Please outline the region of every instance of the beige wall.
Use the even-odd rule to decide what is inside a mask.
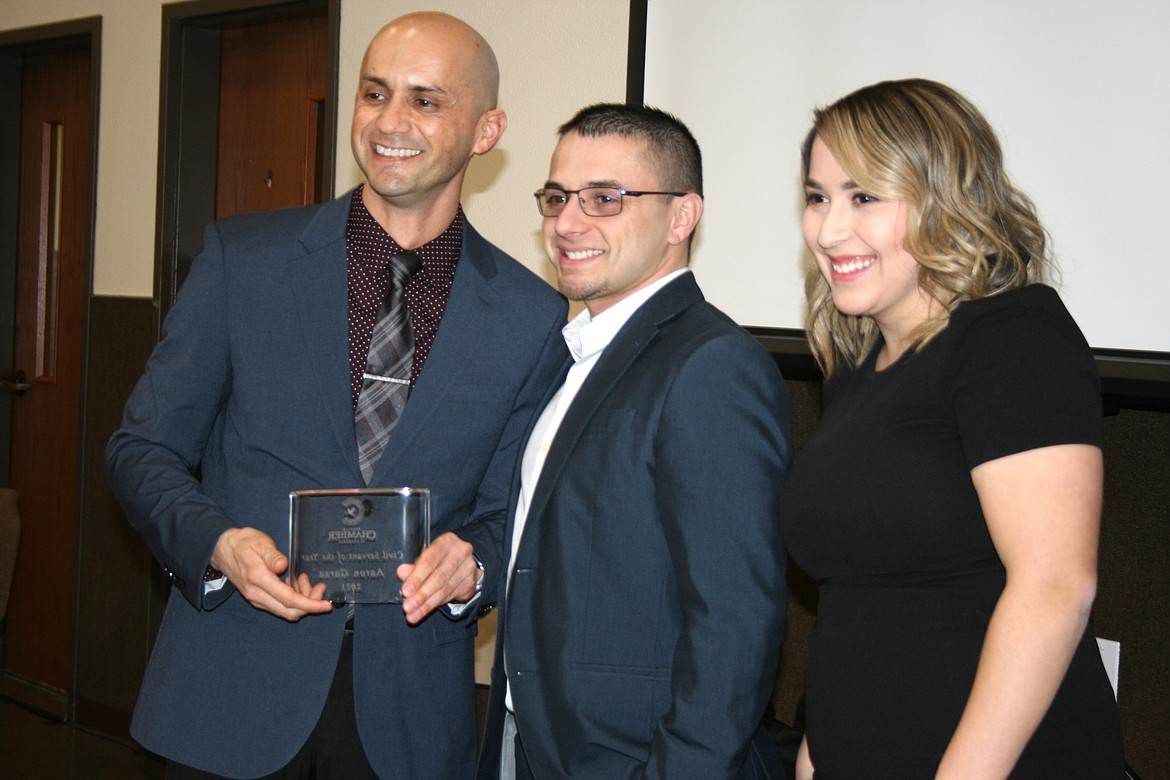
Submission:
[[[97,166],[98,180],[96,215],[94,293],[147,297],[153,292],[155,176],[157,153],[161,3],[147,0],[0,0],[0,25],[6,30],[96,16],[103,18],[101,97]]]
[[[396,0],[342,0],[338,168],[336,188],[339,193],[361,180],[348,147],[350,113],[362,52],[371,35],[387,20],[420,7],[447,11],[467,20],[487,38],[497,53],[502,72],[501,103],[511,123],[496,151],[473,163],[464,204],[471,220],[486,236],[549,279],[538,237],[539,219],[529,194],[545,180],[556,126],[587,102],[624,99],[628,0],[602,0],[588,4],[547,3],[540,0],[447,0],[431,2]],[[102,62],[93,294],[151,297],[153,285],[162,2],[155,0],[0,0],[0,31],[94,16],[102,16]]]

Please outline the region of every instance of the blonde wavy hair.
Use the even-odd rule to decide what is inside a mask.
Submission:
[[[1052,272],[1045,231],[1038,220],[1033,202],[1011,183],[1005,171],[1000,143],[987,121],[969,101],[949,87],[924,79],[880,82],[858,90],[814,112],[814,124],[802,146],[802,175],[808,179],[812,143],[819,137],[843,169],[866,192],[880,198],[906,201],[909,211],[905,248],[919,263],[919,287],[941,305],[939,314],[921,323],[911,336],[912,348],[921,347],[946,327],[951,313],[961,302],[987,297],[1047,278]],[[804,280],[807,300],[806,332],[813,353],[827,379],[838,362],[853,369],[868,355],[880,334],[872,317],[843,315],[835,308],[828,283],[814,265]]]

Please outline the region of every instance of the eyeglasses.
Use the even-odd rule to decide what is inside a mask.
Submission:
[[[569,203],[569,196],[576,195],[582,210],[587,216],[600,217],[617,216],[622,210],[624,197],[638,197],[648,195],[663,195],[676,197],[685,196],[687,192],[633,191],[609,187],[590,187],[577,190],[567,190],[556,188],[543,188],[534,193],[540,213],[545,217],[558,217]]]

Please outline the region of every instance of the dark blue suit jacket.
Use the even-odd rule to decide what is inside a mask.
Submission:
[[[137,703],[132,733],[146,748],[180,762],[230,776],[257,776],[278,770],[302,747],[322,709],[340,649],[346,610],[290,623],[253,608],[231,587],[206,596],[200,579],[220,534],[232,526],[252,526],[270,534],[287,553],[289,491],[363,486],[355,441],[349,367],[345,233],[349,195],[326,205],[232,218],[209,226],[197,259],[106,453],[110,486],[175,584]],[[479,611],[494,602],[509,482],[522,433],[566,352],[561,335],[567,304],[551,287],[487,242],[468,225],[448,305],[425,366],[370,486],[409,485],[432,488],[432,536],[451,530],[471,542],[489,574]],[[444,779],[470,775],[474,767],[473,619],[454,621],[437,614],[411,629],[397,605],[358,606],[354,644],[355,701],[360,735],[373,767],[383,776]]]
[[[506,599],[501,603],[493,684],[479,778],[497,778],[504,703],[504,651],[519,731],[532,769],[539,780],[649,778],[709,780],[784,776],[775,750],[758,726],[773,690],[786,613],[785,553],[778,531],[778,499],[790,457],[790,400],[773,359],[746,333],[705,301],[691,274],[673,280],[640,307],[599,358],[561,423],[535,489]],[[519,482],[514,478],[508,518],[510,540]]]

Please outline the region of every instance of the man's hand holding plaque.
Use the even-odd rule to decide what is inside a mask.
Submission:
[[[476,561],[473,546],[453,533],[448,532],[441,535],[422,552],[415,563],[400,566],[397,573],[402,580],[403,608],[408,623],[415,625],[437,608],[449,603],[465,603],[475,596],[481,571]]]
[[[331,612],[332,607],[328,601],[324,601],[325,584],[312,585],[303,574],[299,580],[290,577],[287,582],[279,577],[288,569],[289,560],[276,546],[271,537],[255,528],[244,527],[230,529],[221,534],[210,561],[211,565],[225,576],[251,605],[294,623],[305,615]]]

